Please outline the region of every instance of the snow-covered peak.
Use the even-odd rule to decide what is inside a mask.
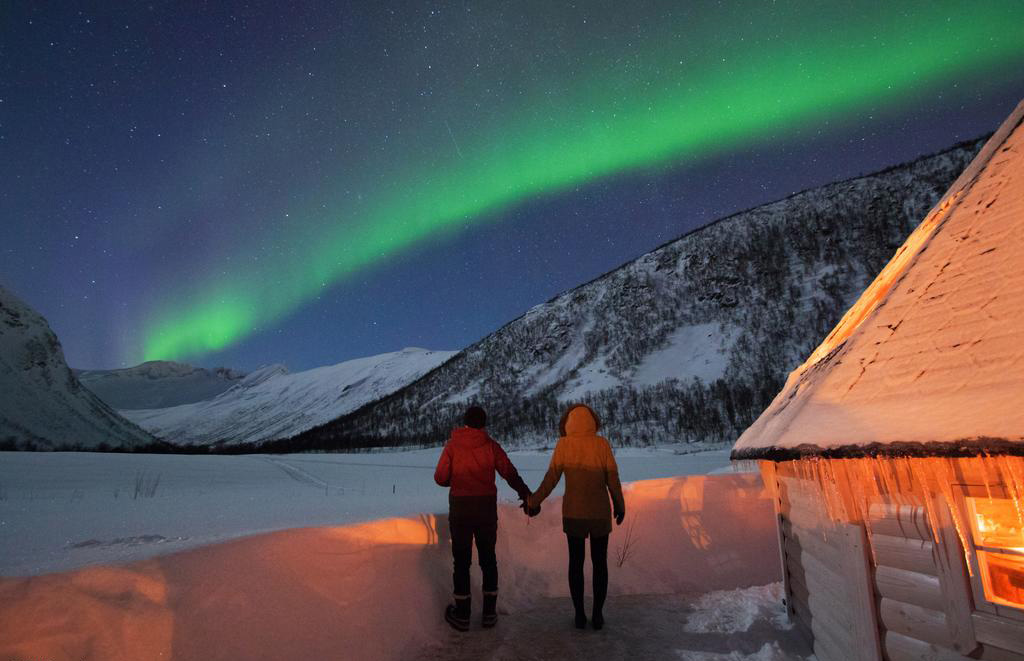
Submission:
[[[60,343],[44,318],[8,290],[0,286],[0,442],[13,447],[36,447],[45,448],[135,445],[154,441],[152,437],[117,414],[87,389],[83,388],[66,364]]]
[[[234,388],[246,389],[260,384],[272,378],[289,373],[288,368],[283,364],[270,364],[272,365],[263,366],[249,373],[236,384]]]
[[[289,437],[349,412],[367,403],[391,394],[451,358],[456,352],[409,348],[290,374],[282,364],[259,368],[213,399],[173,407],[147,410],[128,410],[121,412],[158,436],[173,443],[209,444],[219,442],[230,444]]]
[[[171,361],[147,361],[132,367],[110,371],[108,372],[122,378],[129,378],[135,376],[145,376],[149,378],[163,378],[173,376],[179,376],[192,373],[199,368],[183,363]],[[82,370],[82,373],[89,373],[93,370]],[[106,370],[96,370],[106,372]]]
[[[245,372],[225,367],[205,368],[172,361],[148,361],[132,367],[109,370],[74,370],[76,377],[106,403],[116,409],[140,409],[172,406],[199,401],[213,397],[228,389],[245,377]]]

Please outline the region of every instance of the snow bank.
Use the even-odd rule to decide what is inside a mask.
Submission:
[[[348,454],[240,455],[194,455],[0,452],[0,576],[20,576],[73,570],[91,564],[120,565],[254,534],[301,527],[330,526],[447,510],[447,491],[434,484],[433,473],[441,448]],[[622,480],[631,481],[699,474],[729,466],[728,449],[679,455],[673,448],[620,448],[615,451]],[[551,451],[512,451],[510,456],[529,486],[537,487],[549,464]],[[516,495],[502,480],[498,480],[499,501],[516,503]],[[136,492],[138,480],[156,486],[150,495]]]
[[[609,544],[609,562],[612,573],[610,594],[700,593],[768,583],[778,578],[778,553],[772,505],[755,473],[648,480],[631,484],[626,490],[627,519],[614,531]],[[558,596],[568,595],[565,576],[566,543],[561,525],[560,501],[546,503],[540,516],[526,521],[518,511],[508,510],[508,520],[502,522],[504,534],[499,535],[499,562],[503,555],[514,573],[503,589],[513,603],[528,602],[533,595]],[[616,566],[623,555],[628,556],[621,566]]]
[[[93,567],[72,572],[0,580],[0,658],[149,659],[240,659],[327,658],[398,658],[410,656],[448,635],[440,611],[449,598],[451,565],[448,527],[445,515],[423,515],[344,526],[295,529],[250,537],[152,559],[125,567]],[[611,594],[703,593],[777,581],[779,572],[772,506],[756,474],[659,478],[627,487],[628,521],[614,531],[610,546]],[[501,506],[498,553],[502,592],[500,610],[511,615],[542,597],[565,596],[565,538],[561,532],[559,501],[549,501],[540,516],[527,520],[515,506]],[[616,560],[631,549],[621,566]]]

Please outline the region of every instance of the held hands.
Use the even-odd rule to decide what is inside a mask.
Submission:
[[[541,509],[540,505],[535,506],[534,508],[530,508],[528,502],[524,501],[520,505],[520,507],[528,517],[535,517],[540,513]]]
[[[523,499],[520,505],[520,507],[528,517],[533,517],[537,516],[541,512],[541,508],[539,504],[533,507],[531,507],[529,502],[530,498],[528,497]]]

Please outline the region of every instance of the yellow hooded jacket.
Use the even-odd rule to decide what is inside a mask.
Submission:
[[[532,507],[539,505],[551,492],[565,473],[566,481],[565,494],[562,505],[563,529],[568,536],[580,537],[609,535],[612,528],[611,520],[612,510],[609,503],[609,493],[616,513],[625,513],[624,501],[616,462],[608,441],[597,434],[597,422],[589,407],[576,405],[568,414],[563,435],[558,441],[547,472],[541,484],[528,501]]]

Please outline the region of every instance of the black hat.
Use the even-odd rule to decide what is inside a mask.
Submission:
[[[478,429],[483,429],[486,424],[486,412],[480,407],[475,405],[468,408],[464,416],[464,423],[466,426]]]

